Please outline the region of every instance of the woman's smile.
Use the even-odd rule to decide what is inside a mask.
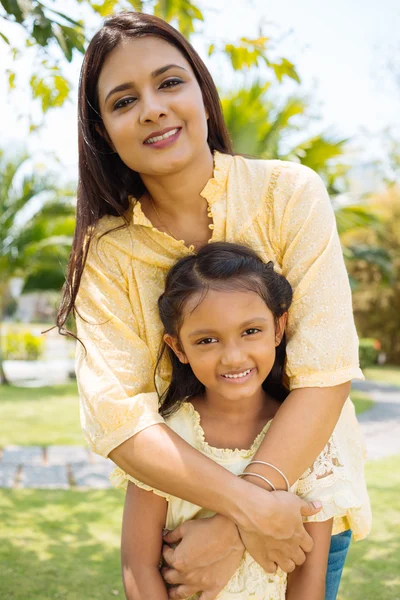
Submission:
[[[156,131],[151,134],[144,140],[143,144],[151,148],[158,149],[162,149],[170,146],[176,142],[180,136],[182,129],[181,127],[167,127],[160,131]]]

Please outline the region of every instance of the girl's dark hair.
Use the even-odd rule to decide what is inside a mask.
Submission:
[[[125,12],[106,19],[103,26],[93,38],[88,47],[84,59],[80,78],[78,104],[79,179],[77,199],[76,226],[65,285],[57,318],[57,325],[61,333],[65,332],[64,325],[70,313],[75,310],[75,302],[79,286],[95,224],[105,215],[121,216],[127,225],[125,213],[129,206],[129,195],[139,199],[145,189],[139,174],[126,166],[117,154],[112,151],[106,140],[99,132],[103,128],[98,99],[98,80],[105,61],[109,54],[125,40],[148,36],[159,38],[176,47],[189,63],[199,84],[208,116],[208,142],[211,152],[217,151],[227,154],[232,154],[231,143],[223,117],[218,93],[210,73],[194,49],[180,33],[162,19],[147,14],[132,12]]]
[[[289,308],[292,300],[292,289],[286,278],[275,271],[271,261],[266,263],[251,249],[237,244],[225,242],[217,242],[206,245],[195,255],[188,256],[178,261],[170,270],[166,279],[165,290],[158,300],[159,313],[165,333],[178,338],[183,319],[185,305],[193,295],[200,294],[199,304],[210,289],[217,290],[238,290],[253,291],[259,295],[273,314],[276,322]],[[189,364],[182,364],[170,347],[163,342],[156,369],[166,353],[172,365],[172,376],[170,385],[164,393],[160,395],[160,411],[163,416],[171,414],[184,400],[204,393],[204,386],[195,376]],[[276,349],[276,356],[273,368],[263,384],[265,391],[278,400],[283,400],[289,394],[282,382],[286,352],[286,335],[284,334],[280,343]]]

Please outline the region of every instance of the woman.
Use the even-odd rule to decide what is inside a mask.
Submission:
[[[329,199],[319,177],[303,166],[275,161],[254,161],[233,157],[214,82],[198,55],[180,34],[158,18],[143,14],[127,13],[108,19],[89,45],[81,73],[79,105],[79,157],[80,171],[76,232],[58,324],[62,328],[69,313],[76,307],[79,340],[77,362],[83,428],[94,451],[109,457],[126,472],[147,484],[219,513],[209,520],[187,523],[165,537],[168,544],[182,540],[175,550],[166,546],[163,556],[171,568],[163,572],[167,582],[178,585],[170,590],[170,598],[185,598],[202,588],[204,598],[212,598],[223,588],[240,561],[244,548],[267,570],[274,571],[277,565],[289,572],[303,562],[312,544],[302,525],[301,515],[311,515],[318,510],[284,491],[268,492],[261,477],[248,482],[227,472],[188,445],[166,427],[158,412],[158,401],[152,375],[162,335],[155,302],[162,291],[167,269],[178,259],[212,240],[234,241],[252,246],[266,260],[273,260],[294,287],[294,303],[289,315],[286,375],[291,392],[277,414],[269,434],[257,453],[257,473],[273,482],[278,490],[285,489],[279,471],[292,483],[312,464],[327,442],[345,405],[347,429],[359,435],[351,404],[346,403],[352,378],[363,378],[358,366],[357,339],[352,318],[351,297]],[[359,494],[360,513],[352,524],[344,513],[343,531],[352,526],[355,537],[365,536],[370,523],[363,479],[354,473],[355,493]],[[350,534],[333,536],[336,567],[328,572],[327,598],[335,598]],[[160,384],[168,385],[169,366],[165,363]],[[231,355],[231,369],[240,369],[240,356]],[[198,482],[209,481],[206,488]]]

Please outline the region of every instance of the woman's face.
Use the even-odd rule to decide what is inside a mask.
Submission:
[[[169,174],[180,170],[207,150],[207,116],[200,87],[189,64],[176,47],[154,36],[147,36],[139,39],[124,40],[107,58],[100,75],[98,85],[99,104],[101,116],[109,141],[124,163],[131,169],[141,174],[153,176]]]

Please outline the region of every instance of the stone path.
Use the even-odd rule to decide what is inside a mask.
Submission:
[[[90,452],[87,448],[80,446],[51,446],[47,447],[29,446],[8,446],[3,450],[0,462],[0,487],[11,488],[69,489],[105,489],[111,487],[109,476],[114,466],[112,462]]]
[[[0,487],[7,488],[72,489],[106,489],[110,487],[109,476],[114,466],[112,462],[90,452],[87,448],[80,446],[51,446],[47,447],[29,446],[6,446],[0,456]],[[368,459],[377,459],[392,455],[400,454],[400,388],[368,381],[354,383],[355,388],[367,392],[375,403],[372,408],[358,417],[366,440]]]
[[[375,404],[371,409],[363,413],[358,417],[366,442],[368,459],[378,459],[398,454],[400,456],[400,387],[375,383],[371,381],[358,381],[353,384],[354,388],[367,392]]]

